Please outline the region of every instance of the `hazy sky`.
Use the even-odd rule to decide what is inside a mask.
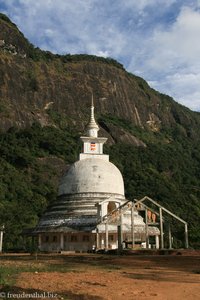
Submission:
[[[144,78],[153,87],[159,91],[172,96],[175,100],[192,109],[200,111],[200,0],[0,0],[0,11],[7,14],[11,19],[34,45],[46,50],[61,54],[72,53],[84,53],[111,57],[121,62],[128,71]]]

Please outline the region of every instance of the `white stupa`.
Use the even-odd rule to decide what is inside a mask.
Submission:
[[[114,164],[109,161],[109,155],[103,154],[103,146],[107,139],[103,137],[98,137],[99,126],[97,124],[94,117],[94,107],[92,98],[90,122],[87,126],[87,135],[81,137],[83,144],[83,152],[80,153],[79,160],[72,164],[62,178],[58,188],[58,196],[55,202],[49,207],[40,220],[36,230],[39,237],[39,248],[43,251],[87,251],[95,248],[101,249],[105,249],[105,225],[102,221],[104,216],[121,205],[126,202],[124,191],[124,184],[122,174]],[[145,225],[142,218],[136,210],[134,220],[137,239],[140,241],[144,240]],[[117,221],[108,225],[109,234],[108,237],[108,248],[117,248],[117,228],[118,224]],[[130,210],[123,217],[123,239],[129,239],[131,232],[131,221]],[[158,232],[152,235],[160,234]]]

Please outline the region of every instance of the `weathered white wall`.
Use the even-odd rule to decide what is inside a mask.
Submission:
[[[70,194],[83,193],[110,193],[124,195],[124,184],[122,176],[120,172],[117,167],[113,164],[107,161],[101,159],[95,158],[87,158],[89,159],[84,159],[76,162],[71,166],[63,177],[59,186],[58,195]]]

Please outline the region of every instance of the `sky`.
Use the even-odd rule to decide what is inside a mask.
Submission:
[[[145,79],[151,87],[174,98],[178,102],[196,111],[200,111],[200,0],[0,0],[0,12],[7,14],[29,40],[33,44],[42,49],[61,54],[77,54],[84,53],[113,58],[123,64],[126,70]]]

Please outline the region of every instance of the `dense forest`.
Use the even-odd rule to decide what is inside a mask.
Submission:
[[[78,131],[69,127],[60,128],[50,127],[42,127],[38,124],[33,124],[30,128],[21,130],[12,127],[8,132],[0,134],[1,177],[0,182],[1,203],[0,216],[1,222],[5,224],[5,249],[20,249],[25,247],[21,233],[26,228],[34,227],[42,213],[50,202],[56,199],[57,186],[53,180],[57,169],[53,165],[41,164],[41,159],[56,157],[62,160],[65,165],[70,164],[76,160],[81,149]],[[200,209],[200,180],[199,176],[200,168],[200,142],[193,143],[187,138],[180,137],[176,128],[168,132],[148,133],[116,117],[106,116],[101,116],[98,122],[112,123],[123,125],[132,133],[145,141],[147,147],[138,147],[128,144],[117,143],[112,145],[106,145],[105,151],[110,154],[111,161],[117,165],[123,174],[125,181],[126,197],[130,199],[142,197],[148,195],[181,217],[189,223],[189,238],[191,247],[199,247],[200,235],[199,227]],[[181,228],[175,226],[173,230],[176,237],[176,244],[181,247]]]

